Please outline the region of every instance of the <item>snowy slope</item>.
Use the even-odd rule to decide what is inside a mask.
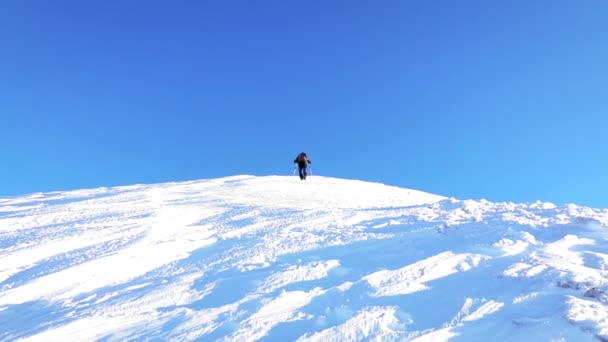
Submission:
[[[296,177],[269,176],[265,177],[241,176],[210,180],[38,194],[0,200],[0,341],[130,340],[325,341],[489,341],[581,341],[608,340],[608,242],[608,211],[570,205],[558,207],[549,203],[514,204],[467,200],[463,201],[380,184],[315,176],[303,183]]]

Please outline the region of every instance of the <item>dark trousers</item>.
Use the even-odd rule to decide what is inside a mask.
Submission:
[[[306,166],[302,167],[303,166],[298,166],[299,176],[301,180],[302,180],[306,179],[307,175],[307,168]]]

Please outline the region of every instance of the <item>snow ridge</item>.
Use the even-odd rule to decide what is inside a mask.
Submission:
[[[36,194],[0,199],[0,341],[109,340],[344,341],[429,341],[457,339],[470,340],[608,340],[608,249],[607,240],[608,210],[540,202],[521,204],[456,199],[374,183],[315,176],[302,183],[297,177],[245,175],[208,180]]]

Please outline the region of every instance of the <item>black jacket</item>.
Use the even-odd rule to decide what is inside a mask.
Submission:
[[[311,164],[312,162],[307,156],[305,153],[301,153],[295,158],[294,163],[297,163],[300,168],[306,168],[307,166],[307,164]]]

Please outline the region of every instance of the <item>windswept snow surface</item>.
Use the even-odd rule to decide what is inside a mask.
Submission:
[[[238,176],[211,180],[48,193],[0,199],[0,341],[53,341],[196,340],[255,341],[581,341],[608,340],[608,211],[571,205],[559,206],[542,202],[519,204],[455,199],[373,183],[316,176],[302,182],[296,177],[270,176]]]

